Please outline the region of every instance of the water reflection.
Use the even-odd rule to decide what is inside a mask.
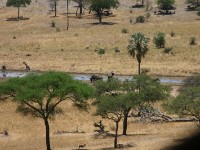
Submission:
[[[1,70],[2,76],[0,76],[0,78],[4,78],[5,77],[9,78],[12,77],[23,77],[27,75],[28,73],[29,72],[11,71],[13,72],[9,71],[5,72],[5,75]],[[163,83],[168,83],[181,84],[183,81],[183,79],[176,77],[157,77],[155,78],[159,78],[160,82]],[[91,78],[92,74],[71,74],[75,80],[91,81],[90,80],[90,76]],[[129,80],[133,79],[132,78],[132,76],[128,76],[114,75],[115,78],[117,78],[122,81]],[[108,76],[106,75],[98,75],[104,79],[102,80],[107,80],[108,78]]]

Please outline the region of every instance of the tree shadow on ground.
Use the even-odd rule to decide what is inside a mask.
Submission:
[[[109,147],[98,149],[101,150],[109,150],[122,149],[128,149],[133,147],[137,147],[136,146],[135,144],[131,144],[127,143],[128,144],[123,144],[123,146],[118,148]]]
[[[103,134],[95,134],[94,137],[95,139],[104,138],[111,138],[115,137],[115,134],[111,133],[105,133]],[[156,134],[126,134],[128,135],[119,134],[118,137],[124,136],[131,137],[132,136],[133,137],[137,136],[135,137],[139,136],[143,136],[154,135],[158,135]]]
[[[55,16],[53,15],[48,18],[55,18],[59,17],[59,15]]]
[[[20,18],[14,17],[10,17],[12,18],[7,18],[6,21],[16,21],[25,20],[29,20],[31,18],[23,17],[18,17]]]
[[[108,22],[104,22],[98,23],[100,22],[96,22],[94,23],[90,23],[88,24],[95,25],[114,25],[118,23]]]

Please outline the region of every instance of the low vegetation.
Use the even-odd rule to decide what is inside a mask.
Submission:
[[[156,47],[159,48],[164,48],[165,46],[165,34],[163,32],[160,32],[156,33],[156,34],[153,39],[153,41]]]
[[[164,107],[168,112],[177,114],[181,117],[186,116],[192,116],[197,123],[199,124],[196,124],[200,127],[200,89],[200,74],[199,74],[186,78],[183,84],[180,89],[180,94],[174,99],[164,104]]]

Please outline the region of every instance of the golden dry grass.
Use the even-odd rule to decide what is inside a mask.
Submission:
[[[0,21],[1,25],[0,36],[0,65],[7,65],[9,69],[20,69],[24,68],[22,62],[25,61],[29,64],[32,70],[56,70],[70,72],[99,73],[108,73],[113,70],[116,74],[137,74],[137,61],[128,56],[127,50],[128,40],[131,34],[135,32],[142,32],[151,39],[149,44],[150,50],[146,57],[142,63],[142,68],[150,68],[151,74],[168,75],[177,75],[175,76],[189,75],[200,72],[199,41],[200,37],[198,33],[199,29],[199,17],[193,12],[185,12],[186,4],[181,0],[177,0],[176,4],[177,6],[176,14],[169,16],[161,16],[154,15],[152,9],[149,21],[143,24],[130,24],[130,18],[135,21],[135,17],[141,14],[145,14],[144,9],[134,9],[132,14],[130,11],[131,2],[127,0],[121,1],[122,5],[119,9],[113,10],[114,16],[112,17],[103,18],[103,21],[108,22],[113,22],[115,25],[97,25],[91,24],[99,21],[85,11],[85,14],[82,19],[75,18],[75,14],[70,14],[70,28],[68,32],[66,29],[66,16],[62,14],[65,13],[65,3],[61,0],[58,10],[58,17],[52,17],[53,13],[50,15],[47,1],[38,0],[38,2],[33,1],[31,5],[26,8],[21,8],[21,16],[30,18],[29,20],[19,21],[6,21],[7,18],[16,17],[16,8],[0,8]],[[152,41],[154,34],[159,31],[164,32],[166,35],[167,47],[173,47],[174,56],[169,54],[163,54],[161,49],[155,48]],[[101,57],[94,51],[97,48],[106,48],[106,54]],[[197,45],[193,46],[189,46],[189,39],[191,36],[195,36],[197,40]],[[56,28],[49,27],[52,20],[56,21],[56,27],[60,29],[60,32],[56,32]],[[122,34],[121,30],[126,27],[130,32],[127,34]],[[119,53],[114,53],[114,48],[117,47],[122,51]],[[176,33],[175,37],[170,36],[171,31]],[[2,0],[0,7],[4,5],[6,0]],[[70,12],[75,12],[75,8],[71,8]],[[31,54],[31,57],[26,57],[26,54]],[[16,39],[12,39],[15,35]],[[75,64],[74,68],[71,64]]]
[[[99,138],[95,138],[94,133],[95,135],[93,123],[99,121],[101,118],[93,115],[95,110],[93,107],[88,113],[78,110],[74,107],[73,107],[71,102],[64,102],[61,106],[65,113],[56,117],[50,121],[50,126],[51,132],[50,132],[52,147],[55,150],[66,150],[78,148],[78,145],[86,143],[88,149],[95,149],[108,148],[113,146],[113,137]],[[1,150],[45,150],[45,130],[43,121],[40,119],[30,117],[26,117],[16,113],[15,111],[16,105],[10,102],[5,103],[1,103],[0,108],[0,119],[1,121],[0,126],[0,130],[8,129],[9,136],[0,136],[0,146]],[[177,144],[179,139],[182,139],[187,136],[196,131],[198,129],[194,123],[168,123],[148,124],[134,123],[133,119],[129,118],[128,132],[128,136],[119,136],[119,142],[124,144],[129,143],[135,146],[129,149],[140,150],[157,150],[170,145]],[[87,132],[84,134],[54,134],[54,132],[59,131],[76,131],[77,127],[78,127],[79,132],[83,131]],[[111,128],[115,125],[108,120],[103,120],[103,122],[106,126],[106,130],[109,130],[112,134]],[[122,124],[120,124],[120,128],[119,133],[122,133]]]

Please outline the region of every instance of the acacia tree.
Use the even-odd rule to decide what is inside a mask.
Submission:
[[[30,5],[31,1],[32,0],[7,0],[6,6],[9,7],[11,6],[19,8],[18,9],[18,20],[20,17],[20,7],[23,6],[25,7],[26,5]]]
[[[113,78],[111,78],[106,81],[96,81],[94,84],[96,89],[96,93],[95,95],[96,99],[95,104],[97,104],[97,108],[99,107],[101,111],[100,110],[101,113],[97,113],[99,114],[103,117],[105,117],[105,114],[107,114],[113,106],[117,105],[117,107],[115,108],[113,108],[111,116],[112,115],[117,115],[114,113],[119,113],[118,111],[120,111],[120,117],[117,121],[120,121],[122,117],[126,118],[125,127],[123,124],[123,129],[126,128],[125,130],[127,130],[127,117],[124,115],[128,114],[132,107],[133,108],[137,103],[134,93],[125,91],[127,86],[117,79]],[[117,147],[117,135],[115,135],[115,140],[114,147]],[[102,108],[100,107],[105,107],[104,105],[108,105],[105,109],[103,113],[102,115]],[[112,121],[115,121],[117,123],[116,125],[118,129],[118,123],[115,118],[115,120]],[[109,101],[108,102],[110,101],[111,98],[111,100],[110,104],[105,102]],[[106,117],[106,118],[111,119],[112,119],[112,117],[110,118]],[[116,105],[111,103],[115,103],[116,101]],[[118,134],[117,131],[116,134]]]
[[[83,9],[86,4],[87,6],[90,0],[72,0],[78,4],[78,7],[76,13],[76,17],[77,15],[77,13],[79,9],[79,13],[80,19],[82,14],[83,14]]]
[[[149,50],[147,45],[148,43],[148,41],[142,33],[136,33],[132,35],[129,41],[128,49],[128,53],[134,58],[136,57],[136,58],[138,62],[138,74],[140,74],[140,67],[142,60],[142,58],[145,58],[145,56],[148,51]]]
[[[160,8],[164,10],[167,10],[172,8],[172,6],[175,2],[175,0],[157,0],[157,3],[159,7]]]
[[[54,10],[54,15],[56,18],[57,14],[57,8],[58,0],[51,0],[49,1],[50,3],[51,8],[52,6],[52,10]]]
[[[123,131],[123,135],[126,135],[127,133],[127,126],[128,116],[131,109],[133,109],[139,113],[140,108],[149,107],[153,107],[153,105],[152,104],[158,101],[165,100],[169,95],[170,88],[167,86],[161,85],[160,82],[156,81],[149,76],[147,75],[136,75],[138,76],[134,76],[134,79],[130,81],[125,81],[123,84],[124,90],[128,92],[131,96],[129,101],[132,101],[132,103],[131,107],[125,107],[124,112]]]
[[[22,113],[26,115],[30,114],[31,115],[43,119],[46,129],[46,146],[47,150],[51,150],[49,133],[50,131],[49,122],[49,118],[59,112],[58,106],[64,101],[68,100],[72,100],[75,106],[82,108],[86,108],[87,106],[85,100],[89,98],[93,94],[93,89],[85,83],[78,81],[72,79],[72,77],[64,73],[52,72],[48,72],[41,75],[30,75],[23,78],[16,78],[10,79],[0,84],[0,98],[5,99],[11,97],[14,102],[17,102],[18,106],[17,110]]]
[[[67,0],[67,31],[69,28],[69,13],[68,15],[69,11],[69,1],[71,0]]]
[[[184,84],[182,86],[179,91],[180,93],[177,97],[172,100],[167,102],[163,105],[166,110],[170,113],[177,114],[181,116],[191,116],[195,118],[198,123],[199,127],[200,125],[200,74],[196,74],[198,75],[191,76],[184,80]]]
[[[118,8],[119,4],[118,0],[90,0],[90,8],[91,10],[96,12],[97,14],[98,19],[99,17],[99,23],[103,22],[102,21],[102,18],[103,12],[105,9]]]
[[[160,82],[153,80],[150,76],[144,75],[139,75],[134,77],[134,79],[130,81],[126,81],[122,82],[116,79],[110,79],[106,81],[99,81],[95,82],[96,92],[96,104],[101,103],[102,97],[104,98],[105,95],[109,95],[112,99],[112,95],[115,99],[117,95],[117,99],[120,98],[123,100],[123,104],[120,108],[123,112],[123,119],[124,117],[123,124],[123,135],[127,135],[127,125],[129,112],[133,109],[136,111],[140,110],[137,108],[139,108],[152,105],[155,101],[163,100],[168,97],[169,93],[169,88],[166,86],[160,84]]]
[[[123,95],[114,95],[116,96],[108,95],[103,95],[105,96],[101,96],[101,100],[98,104],[97,102],[97,107],[96,114],[101,116],[102,118],[109,119],[115,122],[116,127],[115,130],[114,147],[115,148],[119,147],[118,146],[118,135],[119,123],[120,121],[123,117],[123,107],[125,103]]]

